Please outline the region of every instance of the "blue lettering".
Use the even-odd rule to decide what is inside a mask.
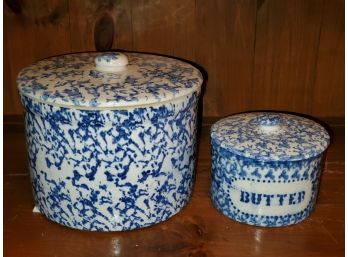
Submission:
[[[305,191],[302,191],[298,193],[298,203],[301,203],[304,199],[305,195]]]
[[[241,191],[241,195],[240,200],[241,202],[248,203],[250,200],[249,193],[244,191]]]
[[[282,206],[283,206],[284,198],[288,195],[286,194],[277,194],[277,196],[279,200],[279,205]]]
[[[296,204],[295,197],[297,193],[292,193],[294,194],[289,194],[289,205],[293,205]]]
[[[263,195],[266,199],[266,206],[270,206],[271,200],[272,197],[273,199],[274,195],[267,195],[265,194]]]
[[[252,193],[251,198],[251,202],[256,205],[259,205],[261,201],[262,197],[262,194],[260,194]]]
[[[266,206],[276,205],[280,206],[284,206],[284,204],[293,205],[298,204],[304,201],[306,192],[304,191],[288,194],[260,194],[252,192],[248,192],[240,190],[240,202],[246,203],[250,203],[256,205],[264,204]],[[274,200],[272,202],[272,199],[276,199]]]

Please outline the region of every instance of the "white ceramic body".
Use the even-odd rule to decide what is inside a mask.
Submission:
[[[82,110],[49,105],[22,96],[22,102],[26,112],[25,117],[29,165],[35,201],[41,213],[51,220],[63,225],[73,228],[96,231],[113,231],[128,230],[145,227],[166,220],[181,210],[189,200],[192,191],[195,161],[197,107],[199,90],[189,95],[168,102],[155,104],[151,106],[142,106],[113,110]]]
[[[212,139],[212,177],[211,188],[212,200],[215,207],[225,215],[234,220],[252,225],[271,227],[285,226],[298,223],[308,217],[314,208],[318,191],[320,178],[321,164],[323,154],[308,159],[295,161],[258,161],[248,158],[239,156],[224,148]]]

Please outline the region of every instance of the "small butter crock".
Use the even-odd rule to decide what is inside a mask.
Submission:
[[[211,194],[213,205],[225,215],[234,220],[252,225],[271,227],[285,226],[298,223],[308,217],[314,208],[318,191],[323,153],[327,149],[330,140],[328,132],[319,124],[311,120],[291,114],[266,112],[252,112],[234,115],[220,120],[214,124],[211,129],[212,159]]]
[[[202,77],[199,71],[189,64],[175,59],[153,55],[136,53],[107,52],[109,53],[83,53],[58,56],[42,60],[22,70],[18,75],[17,83],[25,113],[26,134],[29,159],[29,166],[35,201],[41,213],[51,220],[68,227],[94,231],[116,231],[137,229],[158,223],[169,218],[181,210],[189,200],[193,184],[195,157],[197,107],[202,81]]]

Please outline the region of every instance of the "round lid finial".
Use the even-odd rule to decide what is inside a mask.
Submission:
[[[107,52],[96,56],[95,60],[96,68],[98,71],[107,72],[114,72],[121,71],[125,70],[125,69],[128,64],[128,59],[126,55],[122,53],[118,52]]]
[[[264,132],[275,132],[279,130],[279,126],[281,121],[281,119],[280,115],[273,113],[264,113],[257,116],[256,121],[257,123]]]
[[[259,125],[264,126],[275,126],[279,125],[280,121],[280,115],[271,113],[264,113],[266,114],[261,114],[258,116],[257,117],[257,121]]]

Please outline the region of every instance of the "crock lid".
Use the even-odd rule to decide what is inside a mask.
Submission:
[[[212,141],[238,155],[262,161],[292,161],[305,159],[317,156],[323,152],[328,147],[330,139],[328,132],[319,124],[311,120],[302,117],[289,114],[266,112],[250,112],[231,116],[218,121],[211,127],[211,135]]]
[[[35,100],[55,105],[87,109],[111,108],[144,105],[149,105],[160,102],[169,101],[199,90],[202,83],[202,75],[196,68],[185,62],[170,58],[148,54],[132,53],[108,52],[106,53],[84,53],[64,55],[45,59],[29,66],[21,71],[17,78],[17,83],[20,93]]]

